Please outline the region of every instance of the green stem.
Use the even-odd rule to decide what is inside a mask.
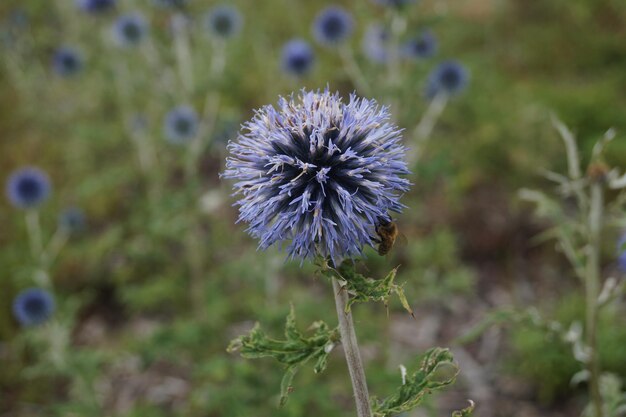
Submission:
[[[348,74],[354,85],[361,95],[365,95],[366,96],[370,94],[370,86],[354,57],[351,47],[345,43],[339,46],[338,51],[341,59],[343,63],[346,74]]]
[[[38,265],[42,262],[43,249],[43,244],[42,235],[39,216],[39,212],[35,209],[27,210],[25,217],[27,229],[31,251],[33,258]]]
[[[413,133],[413,148],[410,152],[407,158],[410,164],[415,162],[419,159],[423,147],[430,136],[435,125],[445,108],[448,101],[448,95],[444,93],[439,93],[431,101],[426,111],[423,115],[419,123],[416,127]]]
[[[203,276],[204,266],[202,248],[202,233],[200,229],[201,225],[198,214],[194,210],[191,226],[187,231],[185,242],[189,271],[189,294],[191,304],[195,317],[201,320],[206,318],[206,309],[204,296],[205,292],[204,278]]]
[[[587,259],[586,278],[586,341],[589,351],[589,358],[587,364],[588,370],[590,374],[589,387],[595,417],[603,417],[603,403],[599,387],[600,371],[597,350],[598,298],[600,287],[600,271],[599,258],[604,201],[602,184],[596,181],[591,186],[591,201],[588,220],[589,251]]]
[[[336,278],[332,278],[332,282],[338,319],[342,345],[344,350],[354,393],[358,417],[371,417],[372,414],[364,369],[360,355],[353,322],[351,312],[346,310],[347,303],[349,302],[347,291],[341,287]]]
[[[192,54],[190,49],[189,36],[186,25],[187,25],[186,19],[182,14],[178,14],[173,17],[174,37],[174,46],[177,64],[180,78],[185,94],[185,99],[189,100],[194,86]]]

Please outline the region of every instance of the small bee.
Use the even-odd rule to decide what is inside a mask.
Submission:
[[[393,247],[396,240],[399,235],[399,231],[396,223],[389,219],[379,217],[378,222],[375,227],[376,232],[379,237],[378,242],[379,243],[378,250],[378,254],[381,256],[387,255]]]

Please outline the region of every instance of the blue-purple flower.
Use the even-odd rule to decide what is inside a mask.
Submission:
[[[313,65],[315,56],[313,50],[308,42],[301,39],[295,39],[286,43],[283,47],[281,61],[283,70],[291,75],[302,76],[308,73],[311,69]]]
[[[391,45],[390,44],[391,37],[389,31],[379,24],[371,24],[365,31],[362,43],[362,49],[367,58],[376,63],[385,63],[389,58]]]
[[[226,39],[237,35],[240,31],[242,26],[243,20],[240,13],[235,7],[228,5],[223,5],[213,8],[207,15],[205,21],[205,26],[210,33],[218,37]]]
[[[170,143],[179,144],[185,143],[191,140],[196,136],[198,128],[198,117],[196,111],[189,106],[181,105],[171,110],[166,116],[164,123],[164,132],[167,139]]]
[[[19,293],[14,300],[13,305],[13,313],[18,322],[23,326],[31,326],[40,324],[46,321],[52,314],[55,308],[53,296],[47,291],[37,288],[29,288]]]
[[[427,82],[426,93],[428,97],[433,97],[438,94],[454,95],[459,93],[464,90],[468,83],[469,79],[469,74],[465,67],[457,61],[452,60],[443,62],[436,67],[430,74]]]
[[[260,248],[264,249],[274,244],[289,242],[288,250],[290,257],[304,259],[318,256],[331,257],[335,262],[360,254],[364,246],[373,245],[376,239],[375,226],[381,219],[390,220],[390,212],[399,212],[404,206],[398,201],[411,183],[401,176],[410,173],[404,160],[405,148],[401,143],[400,129],[390,123],[388,109],[377,105],[375,101],[351,95],[346,104],[338,95],[328,92],[303,92],[296,97],[280,98],[277,109],[269,104],[258,110],[252,120],[246,123],[237,140],[228,144],[230,154],[223,177],[238,180],[234,185],[235,194],[239,196],[239,220],[249,224],[248,231],[250,235],[260,240]]]
[[[76,6],[85,12],[94,14],[101,13],[113,8],[117,2],[114,0],[76,0]]]
[[[416,2],[416,0],[374,0],[374,2],[380,5],[393,8],[400,9],[411,4]]]
[[[68,207],[61,212],[59,216],[58,222],[59,228],[70,234],[74,233],[78,233],[82,231],[85,227],[86,222],[84,212],[80,208],[76,207]]]
[[[319,13],[314,22],[313,27],[313,34],[315,38],[320,44],[327,45],[335,45],[344,41],[351,35],[354,27],[354,22],[351,14],[342,7],[334,6],[330,6]]]
[[[623,272],[626,273],[626,233],[624,233],[618,242],[618,265],[619,269]]]
[[[51,187],[48,175],[40,169],[33,167],[25,167],[13,172],[9,177],[6,184],[6,193],[7,197],[12,204],[19,208],[33,208],[37,206],[47,199],[51,192]]]
[[[153,0],[153,2],[157,7],[166,8],[182,8],[186,5],[187,1],[188,0]]]
[[[115,22],[113,26],[113,37],[118,45],[126,47],[137,46],[145,37],[148,30],[148,26],[144,17],[138,13],[133,13],[120,16]]]
[[[429,58],[435,55],[437,48],[437,41],[433,34],[429,31],[425,31],[409,40],[403,45],[402,51],[404,56],[408,58],[421,59]]]
[[[80,54],[76,49],[65,46],[57,49],[54,54],[52,64],[53,70],[59,75],[63,77],[69,77],[74,75],[80,71],[82,67],[82,59]]]

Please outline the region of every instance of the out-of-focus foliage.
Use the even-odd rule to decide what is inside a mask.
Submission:
[[[23,213],[0,198],[0,413],[22,416],[47,413],[61,415],[177,416],[322,415],[332,417],[353,415],[351,393],[342,356],[331,353],[325,373],[300,372],[287,405],[276,408],[283,371],[272,361],[243,361],[225,351],[227,342],[261,321],[268,334],[278,334],[284,327],[285,307],[292,301],[304,323],[322,319],[331,326],[337,321],[327,280],[313,278],[314,267],[284,262],[284,255],[273,251],[261,254],[238,224],[227,186],[218,180],[227,142],[253,110],[301,87],[338,89],[344,96],[358,87],[343,66],[341,51],[316,45],[310,29],[316,14],[331,3],[233,0],[243,18],[237,36],[217,44],[205,31],[206,15],[217,3],[210,1],[118,0],[116,9],[95,17],[75,10],[73,1],[3,0],[0,5],[0,181],[23,165],[37,165],[49,173],[54,191],[40,211],[43,238],[52,240],[61,210],[71,205],[85,213],[84,232],[71,235],[50,269],[57,307],[53,321],[37,329],[22,329],[11,314],[13,297],[42,275],[32,258]],[[437,54],[428,60],[401,61],[403,82],[390,85],[387,65],[370,61],[360,49],[370,23],[388,27],[394,13],[372,1],[338,1],[354,18],[354,34],[346,41],[371,88],[366,95],[388,105],[408,143],[427,104],[423,95],[427,73],[443,60],[459,59],[472,76],[465,92],[448,103],[409,178],[415,185],[402,201],[409,207],[396,220],[409,245],[395,248],[387,259],[368,249],[364,277],[385,277],[389,269],[400,264],[393,282],[400,283],[418,320],[413,320],[392,296],[388,319],[383,305],[352,305],[372,392],[383,393],[397,385],[397,358],[415,357],[417,338],[435,338],[437,346],[457,337],[495,305],[522,309],[535,304],[542,315],[566,324],[582,320],[583,300],[573,292],[579,283],[552,245],[531,239],[554,224],[530,219],[516,195],[520,186],[549,191],[538,170],[566,171],[562,148],[549,120],[553,111],[578,135],[582,160],[587,160],[594,143],[611,125],[618,132],[605,157],[609,166],[626,167],[626,99],[625,50],[626,3],[618,0],[473,1],[425,0],[403,6],[407,41],[427,29],[437,38]],[[519,323],[503,334],[473,343],[470,348],[490,378],[494,401],[477,405],[476,413],[503,412],[508,404],[543,417],[549,413],[578,414],[585,399],[584,389],[570,387],[570,379],[581,367],[571,356],[571,346]],[[189,105],[201,114],[210,92],[221,96],[214,128],[191,170],[189,148],[167,144],[162,119],[174,106]],[[602,367],[624,380],[625,313],[621,307],[603,311],[598,334]],[[190,37],[196,88],[192,91],[179,84],[171,16],[181,10],[162,6],[172,3],[195,18]],[[117,48],[110,33],[116,16],[141,10],[150,25],[149,42],[134,48]],[[296,36],[308,40],[316,56],[308,77],[297,79],[280,72],[281,46]],[[61,78],[52,67],[56,50],[69,46],[80,56],[80,71]],[[615,277],[615,239],[606,238],[602,257],[603,271]],[[67,346],[65,363],[49,362],[49,330],[58,328],[55,347]],[[448,414],[472,397],[465,393],[443,401]],[[155,145],[157,165],[139,157],[146,143]],[[200,279],[192,280],[190,256],[200,260]],[[218,78],[216,55],[223,51],[224,67]],[[460,389],[480,386],[463,381],[463,370],[459,376]],[[619,404],[615,379],[610,390]],[[538,398],[551,407],[535,406]]]

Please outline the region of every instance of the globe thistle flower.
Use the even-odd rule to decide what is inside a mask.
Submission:
[[[76,0],[76,4],[78,8],[87,13],[96,14],[104,12],[115,7],[116,0]]]
[[[78,233],[84,230],[86,222],[84,212],[80,208],[74,207],[68,207],[60,213],[58,221],[59,228],[60,228],[68,233]]]
[[[127,47],[136,46],[143,40],[146,35],[148,30],[148,26],[146,21],[142,15],[138,13],[124,15],[119,17],[115,22],[112,29],[114,39],[119,46]]]
[[[335,45],[340,43],[347,39],[353,32],[354,22],[350,13],[341,7],[335,6],[331,6],[321,11],[316,18],[313,25],[313,34],[318,43],[325,45]]]
[[[626,273],[626,233],[624,233],[618,242],[618,267],[622,272]]]
[[[362,43],[362,50],[366,57],[373,62],[378,63],[384,63],[388,61],[390,53],[390,42],[391,38],[388,30],[379,24],[373,24],[369,26],[365,32]]]
[[[468,72],[463,65],[456,61],[450,60],[452,61],[446,61],[438,65],[430,74],[427,82],[426,95],[429,97],[433,97],[438,94],[454,95],[459,93],[466,87],[469,80],[469,76]]]
[[[389,211],[398,212],[404,207],[398,200],[411,184],[401,176],[409,173],[403,158],[406,149],[401,144],[401,131],[389,121],[388,108],[379,107],[375,101],[351,95],[348,102],[344,104],[339,96],[328,91],[307,92],[303,90],[300,96],[279,99],[278,108],[268,105],[258,110],[252,120],[243,125],[243,131],[236,141],[228,144],[229,155],[223,177],[237,180],[234,186],[235,194],[239,196],[239,220],[249,224],[248,231],[250,235],[260,240],[259,248],[265,249],[274,244],[289,242],[288,251],[290,257],[304,259],[318,256],[331,257],[334,262],[360,254],[364,246],[375,244],[375,226],[381,219],[390,220]]]
[[[411,39],[405,43],[402,49],[403,55],[408,58],[421,59],[429,58],[435,55],[437,48],[437,41],[433,34],[429,31],[424,31],[418,36]]]
[[[163,8],[169,9],[174,8],[182,8],[186,6],[187,0],[153,0],[153,4],[158,7]]]
[[[40,169],[33,167],[27,167],[18,170],[11,174],[8,179],[6,185],[6,194],[10,202],[15,206],[19,208],[33,208],[37,206],[47,199],[51,192],[51,187],[48,175]]]
[[[40,324],[44,322],[51,316],[54,311],[55,306],[53,297],[50,293],[42,289],[36,288],[30,288],[19,293],[14,300],[13,305],[13,313],[18,322],[23,326],[31,326]]]
[[[214,8],[208,13],[205,19],[205,26],[208,31],[217,37],[225,39],[230,38],[236,35],[240,32],[242,26],[243,20],[240,13],[235,7],[227,5],[222,5]]]
[[[59,75],[63,77],[69,77],[74,75],[80,71],[82,67],[82,59],[78,51],[69,47],[60,47],[54,53],[52,65],[54,71]]]
[[[416,2],[416,0],[374,0],[375,3],[382,6],[398,9],[401,9],[411,4]]]
[[[164,123],[164,132],[167,139],[170,143],[177,144],[181,144],[189,141],[194,138],[197,133],[198,127],[198,116],[194,109],[188,106],[178,106],[171,110],[166,116]]]
[[[308,73],[311,69],[313,65],[315,56],[313,50],[307,41],[299,39],[294,39],[285,44],[282,50],[282,67],[284,71],[290,74],[298,76],[302,76]]]

